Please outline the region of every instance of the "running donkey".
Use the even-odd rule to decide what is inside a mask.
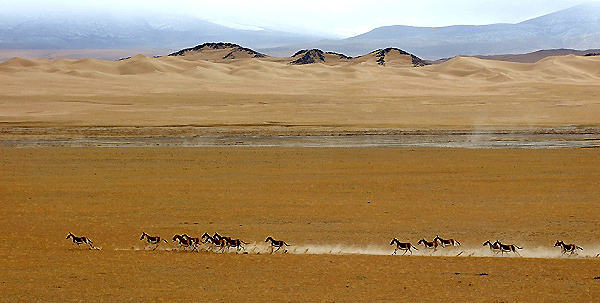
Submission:
[[[576,249],[583,250],[583,248],[574,244],[566,244],[562,241],[557,241],[554,246],[555,247],[559,247],[559,245],[562,249],[562,252],[563,254],[570,253],[571,255],[576,254]]]
[[[274,251],[277,251],[283,247],[284,246],[291,246],[285,242],[281,240],[275,240],[270,236],[266,238],[265,242],[267,242],[271,241],[271,253],[273,253],[273,248],[276,247],[278,248]],[[288,251],[286,250],[284,250],[284,253]]]
[[[397,251],[398,250],[402,250],[406,251],[402,255],[406,254],[409,250],[412,255],[412,251],[411,248],[414,248],[415,250],[419,250],[418,249],[408,242],[401,242],[397,239],[395,238],[391,241],[390,245],[392,245],[396,244],[396,247],[392,255],[395,255]]]
[[[444,247],[449,246],[460,246],[461,244],[457,240],[451,239],[443,239],[437,235],[436,236],[433,241],[435,242],[439,242],[440,246]]]
[[[166,243],[168,243],[168,241],[164,239],[163,238],[162,240],[160,236],[151,236],[143,232],[140,238],[140,240],[144,240],[145,237],[148,246],[148,244],[152,244],[156,246],[151,250],[155,251],[159,244],[160,244],[161,240],[165,242]]]
[[[438,244],[437,240],[436,242],[435,240],[430,242],[425,240],[423,237],[421,240],[419,240],[417,244],[423,244],[426,249],[432,249],[431,255],[433,252],[437,251]]]
[[[509,253],[512,252],[520,256],[522,256],[518,253],[517,249],[522,249],[522,247],[519,247],[513,244],[503,244],[498,240],[493,244],[497,244],[500,248],[500,252],[501,252],[503,256],[504,251],[505,252]]]
[[[497,241],[493,243],[489,240],[485,242],[484,241],[483,246],[489,245],[490,250],[494,255],[494,256],[500,253],[500,247]]]
[[[77,237],[75,236],[71,233],[70,232],[66,238],[67,239],[72,238],[73,244],[77,244],[79,248],[81,244],[88,244],[90,247],[90,249],[94,249],[93,242],[88,238],[83,236],[81,237]]]

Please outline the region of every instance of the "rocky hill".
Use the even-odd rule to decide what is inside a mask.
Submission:
[[[319,49],[313,49],[309,50],[301,50],[292,55],[292,61],[288,64],[296,65],[300,65],[318,63],[331,63],[348,62],[351,58],[351,57],[341,54],[333,52],[324,52]]]
[[[191,48],[187,48],[170,54],[167,56],[182,56],[192,60],[204,60],[224,62],[228,62],[234,60],[254,58],[294,65],[321,64],[329,65],[362,64],[368,64],[384,66],[405,66],[420,67],[428,64],[419,57],[397,48],[388,48],[377,50],[365,55],[354,58],[340,53],[330,52],[325,52],[319,49],[306,49],[298,51],[290,57],[277,58],[268,56],[237,44],[220,42],[218,43],[205,43]]]
[[[410,63],[415,67],[424,66],[428,64],[420,58],[414,55],[400,49],[396,48],[385,48],[372,52],[371,55],[377,58],[376,62],[380,65],[384,66],[387,64],[397,64],[406,65],[406,61],[410,58]]]
[[[236,44],[219,42],[220,43],[206,43],[190,48],[183,49],[168,55],[169,56],[191,56],[203,54],[212,57],[215,59],[229,59],[252,58],[263,58],[267,57],[266,55]]]

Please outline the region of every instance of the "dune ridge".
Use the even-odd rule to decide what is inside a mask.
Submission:
[[[549,57],[534,63],[518,63],[486,60],[469,57],[456,57],[442,64],[414,67],[415,58],[396,49],[380,50],[364,57],[346,58],[339,54],[306,51],[296,54],[296,60],[308,54],[318,60],[322,55],[325,61],[314,64],[289,64],[292,60],[268,57],[260,58],[210,59],[228,55],[230,49],[211,49],[209,59],[198,54],[180,56],[148,57],[141,54],[125,60],[107,61],[92,59],[31,59],[14,58],[0,64],[0,122],[11,125],[15,123],[90,126],[237,125],[301,125],[309,127],[336,127],[348,129],[389,128],[429,129],[434,128],[459,129],[530,127],[559,127],[567,125],[599,126],[600,102],[597,98],[600,74],[600,56],[570,56]]]
[[[192,71],[207,68],[214,74],[223,73],[231,74],[240,69],[255,70],[259,75],[262,69],[283,76],[278,70],[286,71],[293,77],[298,77],[304,74],[310,74],[314,71],[327,71],[329,75],[342,76],[345,72],[378,73],[389,75],[386,71],[369,69],[364,63],[374,63],[369,66],[380,66],[409,67],[419,63],[409,54],[402,54],[398,49],[384,49],[356,58],[347,57],[342,54],[328,53],[316,50],[303,50],[294,55],[288,64],[282,64],[282,60],[259,60],[255,57],[232,61],[228,63],[223,61],[215,62],[201,58],[192,58],[171,56],[167,57],[150,57],[140,54],[127,59],[116,61],[106,61],[94,59],[25,59],[16,57],[0,64],[0,73],[9,74],[35,72],[51,74],[88,71],[111,75],[142,75],[150,73],[178,74],[194,76]],[[575,80],[593,80],[600,77],[600,56],[584,56],[566,55],[568,56],[548,57],[534,63],[520,63],[488,60],[471,57],[457,57],[440,64],[428,66],[420,65],[419,69],[406,68],[392,71],[402,75],[416,77],[428,77],[440,75],[459,78],[470,77],[480,81],[528,81],[554,79],[562,81]],[[309,69],[302,68],[294,69],[288,65],[303,65],[312,63],[324,63]]]

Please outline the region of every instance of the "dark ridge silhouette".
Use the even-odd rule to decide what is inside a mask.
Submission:
[[[123,61],[128,60],[134,58],[131,56],[126,56],[128,57],[123,57],[116,60],[117,61]],[[158,58],[163,57],[159,55],[155,55],[155,56],[152,57],[154,58]]]
[[[350,60],[353,58],[350,56],[348,56],[344,54],[333,52],[326,52],[326,54],[334,55],[340,57],[338,58],[346,60]]]
[[[295,53],[291,56],[292,58],[296,57],[301,54],[303,54],[309,51],[308,49],[304,49],[300,50]],[[321,51],[317,49],[316,49],[316,51]]]
[[[223,57],[223,59],[235,59],[235,52],[245,52],[253,58],[262,58],[267,57],[266,55],[233,43],[227,43],[219,42],[217,43],[206,43],[190,48],[183,49],[173,53],[172,53],[167,56],[183,56],[190,52],[201,52],[205,50],[233,49],[228,54]]]
[[[588,53],[583,56],[600,56],[600,53]]]

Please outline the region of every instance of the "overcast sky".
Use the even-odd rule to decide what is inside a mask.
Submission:
[[[138,14],[149,12],[184,14],[225,25],[243,28],[269,28],[300,31],[308,30],[345,36],[353,36],[380,26],[391,25],[439,26],[466,24],[515,23],[580,4],[590,2],[590,0],[408,0],[384,0],[380,1],[350,0],[343,1],[307,0],[291,1],[271,0],[267,1],[255,0],[238,1],[238,0],[211,1],[193,0],[104,0],[100,1],[86,0],[0,0],[0,11],[24,14],[36,14],[52,12],[63,12],[72,13],[83,10],[133,13]]]

